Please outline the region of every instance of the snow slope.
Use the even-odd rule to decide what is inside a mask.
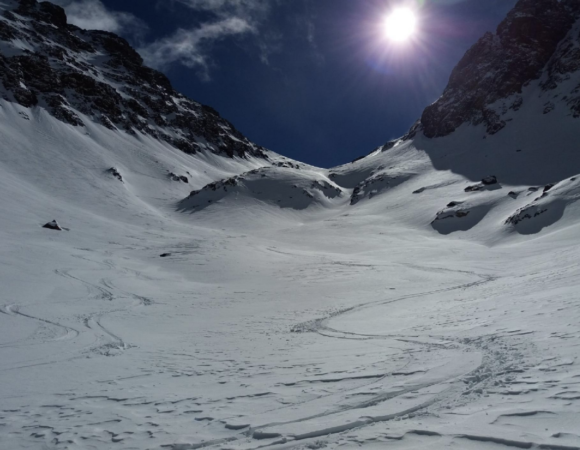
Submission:
[[[578,179],[580,168],[575,145],[579,122],[562,109],[543,114],[536,83],[523,91],[524,104],[507,127],[491,136],[483,125],[465,124],[448,136],[429,140],[418,130],[354,163],[328,170],[311,167],[271,153],[232,155],[208,148],[189,154],[148,133],[109,128],[91,115],[75,109],[83,127],[64,122],[41,104],[29,107],[0,98],[0,449],[258,449],[445,449],[478,450],[516,448],[550,450],[580,450],[580,293]],[[55,218],[64,231],[41,228]]]
[[[380,168],[368,179],[377,181],[351,206],[355,188],[340,186],[340,175],[357,164],[326,171],[302,165],[264,169],[258,162],[215,155],[187,155],[146,137],[126,135],[89,122],[82,133],[43,112],[1,102],[1,190],[2,300],[0,304],[0,448],[139,449],[246,448],[396,448],[470,449],[503,448],[580,449],[578,340],[579,336],[576,181],[563,181],[546,192],[506,186],[465,193],[475,183],[456,173],[435,169],[417,141],[406,141],[357,163]],[[483,208],[485,217],[467,231],[439,230],[432,222],[451,200],[466,209]],[[514,214],[523,217],[528,206],[542,208],[557,206],[561,219],[531,236],[523,224],[505,224]],[[182,211],[192,189],[216,200],[208,208]],[[276,204],[319,182],[312,204]],[[204,184],[235,177],[242,181],[226,196],[204,188]],[[71,231],[52,231],[40,227],[52,218]],[[188,175],[189,184],[172,180],[168,173]],[[116,166],[124,181],[106,172]],[[336,186],[327,192],[319,186]]]

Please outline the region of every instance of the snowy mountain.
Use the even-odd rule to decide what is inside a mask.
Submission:
[[[499,26],[495,34],[488,33],[471,48],[453,71],[448,86],[440,99],[425,110],[421,119],[424,135],[431,138],[449,135],[463,124],[468,123],[475,125],[483,124],[490,135],[501,131],[512,120],[514,114],[530,101],[521,94],[531,83],[539,87],[538,97],[542,97],[546,101],[541,105],[543,114],[551,113],[558,103],[569,115],[580,117],[577,73],[580,68],[578,61],[578,19],[580,15],[580,4],[574,0],[555,0],[547,1],[525,0],[519,2]]]
[[[2,2],[3,12],[0,22],[0,38],[2,42],[0,61],[0,75],[3,86],[0,95],[6,99],[28,108],[38,105],[60,121],[74,126],[83,127],[85,123],[79,114],[112,130],[120,129],[130,134],[138,132],[166,142],[188,154],[194,154],[202,150],[208,150],[228,157],[248,155],[267,159],[264,149],[253,144],[210,107],[192,101],[175,91],[165,75],[143,65],[143,59],[125,40],[111,33],[99,31],[86,31],[68,23],[63,8],[47,2],[7,0]]]
[[[140,56],[119,36],[69,26],[61,8],[32,0],[0,0],[0,449],[173,449],[351,449],[580,450],[580,296],[579,236],[580,230],[580,118],[576,118],[580,80],[578,7],[572,0],[521,0],[494,34],[486,35],[461,61],[443,95],[406,136],[390,142],[355,162],[327,170],[291,160],[250,142],[214,111],[175,92],[165,76],[143,66]]]
[[[580,116],[578,109],[580,98],[580,7],[577,1],[552,1],[520,0],[494,34],[488,33],[470,49],[452,72],[449,83],[442,96],[425,110],[421,118],[405,137],[387,144],[370,155],[351,164],[331,170],[333,180],[348,180],[342,187],[354,187],[353,204],[389,191],[405,181],[408,192],[420,197],[433,190],[442,200],[439,211],[431,210],[433,228],[445,234],[457,231],[467,231],[482,223],[477,229],[486,240],[493,240],[513,231],[522,232],[522,228],[539,231],[558,222],[562,217],[559,205],[568,204],[567,212],[573,223],[579,218],[573,205],[578,197],[565,195],[566,201],[557,193],[547,191],[555,184],[566,184],[580,172],[580,156],[577,149],[577,140],[580,133]],[[537,198],[527,199],[538,191],[550,199],[545,209],[549,214],[519,214],[523,210],[533,209]],[[408,223],[412,227],[423,222],[418,214]],[[480,181],[493,177],[497,181],[488,186]],[[420,206],[422,199],[405,200],[409,204]],[[445,181],[432,182],[431,176],[439,180],[446,170]],[[510,220],[517,215],[521,220]],[[466,184],[459,188],[455,184]]]

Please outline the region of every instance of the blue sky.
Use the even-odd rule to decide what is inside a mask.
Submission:
[[[104,29],[123,35],[140,51],[148,63],[167,74],[177,89],[195,100],[212,106],[253,141],[281,154],[322,167],[328,167],[347,162],[404,133],[420,116],[423,109],[441,94],[453,68],[467,49],[486,31],[492,31],[517,0],[55,0],[67,10],[70,21],[82,27]],[[384,39],[381,26],[388,11],[400,4],[415,7],[420,17],[419,34],[412,44],[396,45]]]

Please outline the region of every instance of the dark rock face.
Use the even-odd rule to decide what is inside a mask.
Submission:
[[[533,203],[520,209],[514,214],[507,219],[505,223],[507,225],[511,225],[515,226],[519,224],[524,221],[533,219],[538,217],[547,212],[549,208],[541,208]]]
[[[56,231],[61,231],[63,230],[57,222],[58,221],[54,220],[50,222],[43,225],[43,229],[44,228]]]
[[[2,11],[3,18],[0,22],[0,40],[13,45],[14,51],[7,55],[0,54],[0,96],[28,108],[36,106],[44,108],[57,119],[74,126],[84,126],[80,113],[112,130],[121,130],[134,134],[138,132],[166,142],[188,154],[204,150],[232,158],[252,156],[267,159],[265,149],[252,143],[213,109],[195,102],[176,92],[165,75],[143,65],[143,59],[125,40],[112,33],[100,31],[86,31],[69,24],[63,9],[48,2],[39,3],[35,0],[12,0],[14,7]],[[30,50],[18,49],[15,41],[25,42]]]
[[[189,178],[183,175],[178,175],[172,172],[171,171],[168,175],[169,177],[172,181],[181,182],[188,184],[189,184]]]
[[[440,221],[452,219],[459,218],[459,219],[467,217],[471,211],[469,210],[457,209],[453,209],[457,207],[462,203],[458,203],[452,202],[456,204],[452,205],[454,206],[449,206],[445,209],[438,212],[435,218],[432,222],[432,224]]]
[[[482,184],[486,186],[489,186],[498,184],[498,181],[496,176],[489,176],[482,179]]]
[[[489,134],[495,134],[507,125],[501,115],[510,110],[519,110],[524,100],[518,95],[530,81],[539,79],[547,66],[549,78],[543,83],[544,89],[553,88],[572,71],[580,70],[578,39],[578,33],[570,33],[580,14],[580,2],[576,0],[520,0],[504,21],[499,26],[495,34],[488,33],[471,48],[452,72],[449,83],[440,99],[424,111],[421,121],[425,136],[431,138],[447,136],[464,123],[483,124]],[[569,102],[570,107],[580,116],[580,94]],[[493,103],[510,98],[510,102],[499,107]],[[553,109],[546,105],[545,114]]]
[[[574,74],[580,72],[580,30],[575,29],[561,42],[554,56],[547,65],[545,78],[541,84],[542,89],[549,92],[557,89],[561,84],[566,82],[572,78]],[[574,83],[572,91],[568,92],[564,100],[576,119],[580,117],[580,83]],[[552,111],[554,104],[546,104],[546,109]]]
[[[481,183],[474,185],[469,186],[465,188],[465,192],[476,192],[481,191],[486,189],[491,190],[501,189],[501,186],[500,186],[496,176],[489,176],[482,179]]]
[[[64,9],[58,6],[48,2],[43,2],[39,4],[36,0],[19,0],[19,7],[14,11],[20,15],[32,17],[36,21],[48,23],[60,28],[67,26],[67,18]]]
[[[122,182],[123,182],[123,178],[120,172],[114,166],[106,171],[108,173],[114,177],[118,180]]]
[[[355,205],[364,199],[371,199],[385,190],[393,188],[401,184],[409,179],[410,175],[406,174],[390,175],[386,173],[379,173],[368,178],[357,185],[353,191],[350,204]]]

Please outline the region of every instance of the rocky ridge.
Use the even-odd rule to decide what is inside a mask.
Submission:
[[[580,3],[576,0],[520,0],[504,21],[498,26],[496,33],[487,33],[469,50],[452,72],[449,83],[443,94],[436,102],[425,109],[421,119],[423,133],[427,138],[446,137],[463,124],[484,125],[488,134],[495,134],[504,128],[510,120],[505,116],[521,108],[524,102],[523,89],[533,81],[539,80],[540,94],[553,91],[561,85],[563,90],[545,103],[543,113],[548,114],[556,107],[555,102],[563,101],[569,110],[569,114],[580,118],[580,31],[578,23],[580,16]]]
[[[210,107],[197,103],[176,92],[165,75],[144,65],[141,57],[123,38],[108,32],[83,30],[68,23],[64,9],[51,3],[32,0],[4,0],[0,7],[0,96],[7,101],[14,102],[28,108],[37,106],[43,108],[62,122],[79,127],[84,126],[82,115],[113,130],[122,130],[129,133],[142,133],[166,142],[190,155],[204,150],[226,156],[269,158],[265,149],[252,143]]]

